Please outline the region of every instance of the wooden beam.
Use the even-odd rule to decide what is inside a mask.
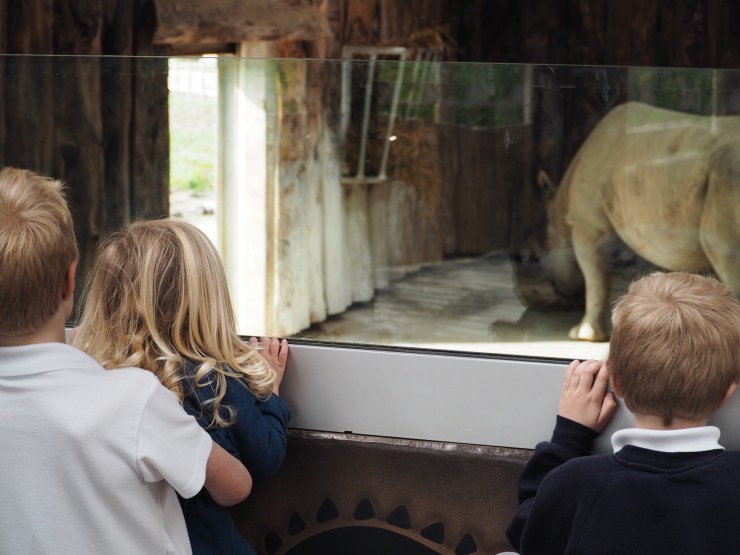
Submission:
[[[269,2],[262,0],[211,0],[207,3],[200,0],[154,0],[157,24],[153,40],[154,44],[182,44],[287,40],[300,41],[311,41],[331,35],[327,19],[320,8],[321,0],[273,0]]]
[[[217,43],[208,43],[182,44],[172,45],[171,50],[171,56],[200,56],[208,54],[235,54],[237,49],[237,44],[228,42],[219,42]]]

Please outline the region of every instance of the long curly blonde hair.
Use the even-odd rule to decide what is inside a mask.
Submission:
[[[135,223],[107,239],[99,249],[86,292],[86,300],[75,345],[99,361],[107,369],[135,366],[152,371],[163,384],[182,400],[186,391],[183,386],[185,358],[199,363],[192,386],[214,388],[214,399],[203,411],[211,426],[228,426],[233,420],[233,408],[220,405],[226,392],[227,376],[238,378],[260,399],[269,397],[277,374],[259,352],[242,342],[236,331],[235,319],[222,263],[212,243],[200,230],[188,223],[172,220],[150,220]]]

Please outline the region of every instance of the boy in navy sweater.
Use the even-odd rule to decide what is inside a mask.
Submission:
[[[538,444],[519,481],[520,506],[506,532],[511,543],[522,555],[589,554],[740,554],[740,452],[727,452],[719,443],[719,429],[706,425],[710,415],[732,395],[740,379],[740,305],[729,288],[714,279],[686,273],[657,273],[635,281],[613,310],[613,330],[608,361],[573,361],[568,368],[562,390],[556,426],[551,441]],[[621,397],[634,415],[635,428],[620,430],[612,436],[613,455],[589,455],[593,442],[611,418],[617,405],[613,393],[607,390],[610,382],[612,391]]]

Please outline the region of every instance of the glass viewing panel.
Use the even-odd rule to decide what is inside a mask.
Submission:
[[[6,58],[5,113],[19,96],[8,93],[15,79],[30,71],[41,87],[53,82],[52,74],[90,79],[89,66],[97,66],[104,96],[115,79],[128,80],[159,74],[169,101],[169,158],[147,162],[168,170],[171,216],[193,220],[214,240],[224,261],[240,328],[247,335],[267,334],[322,341],[541,357],[578,358],[607,356],[609,305],[635,277],[658,268],[716,274],[740,295],[740,207],[737,162],[740,157],[740,73],[733,71],[638,68],[475,64],[442,62],[436,52],[411,52],[401,48],[352,48],[336,61],[245,59],[231,57],[140,59],[121,68],[113,59]],[[140,195],[156,195],[159,183],[132,183],[129,201],[135,218]],[[79,86],[55,88],[57,104],[72,107]],[[133,103],[137,119],[168,108],[164,103],[141,110]],[[137,100],[159,91],[139,88]],[[104,162],[114,157],[106,140]],[[75,176],[61,176],[75,189]]]
[[[212,55],[203,57],[171,58],[168,64],[168,80],[170,161],[169,174],[170,195],[169,202],[171,216],[185,219],[200,228],[215,244],[217,240],[216,195],[216,178],[218,123],[218,59]]]

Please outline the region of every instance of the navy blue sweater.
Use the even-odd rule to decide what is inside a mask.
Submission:
[[[258,480],[274,473],[281,465],[286,451],[287,427],[291,412],[285,402],[276,395],[272,395],[267,401],[261,403],[243,383],[233,378],[227,378],[227,390],[221,406],[230,406],[237,413],[233,424],[226,428],[209,428],[208,406],[203,404],[214,396],[213,389],[209,386],[194,388],[192,379],[185,381],[185,396],[183,404],[187,412],[195,416],[201,426],[208,431],[215,442],[242,461],[254,479]],[[255,551],[240,535],[228,510],[214,502],[204,487],[193,499],[180,499],[194,555],[254,555]],[[194,376],[198,364],[187,362],[185,368],[185,376]],[[222,410],[221,415],[226,417],[226,412]]]
[[[547,554],[622,555],[644,554],[655,555],[740,554],[740,453],[719,449],[699,452],[667,453],[627,445],[614,455],[587,455],[597,433],[577,423],[558,416],[552,440],[538,445],[532,458],[523,469],[519,484],[519,508],[506,531],[509,542],[523,555]]]

